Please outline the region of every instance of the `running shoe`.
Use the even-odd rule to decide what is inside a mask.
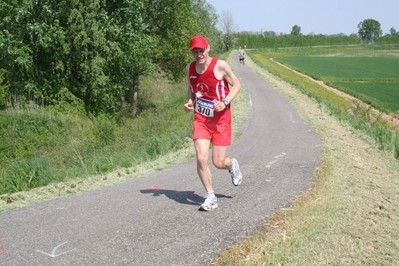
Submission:
[[[232,161],[232,166],[230,170],[229,168],[229,172],[232,178],[232,183],[236,186],[240,185],[242,182],[243,177],[241,172],[239,168],[239,165],[236,159],[233,158]]]
[[[207,197],[202,205],[200,205],[199,210],[206,211],[210,211],[218,207],[217,201],[217,197],[215,196],[211,197]]]

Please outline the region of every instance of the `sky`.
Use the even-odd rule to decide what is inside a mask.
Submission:
[[[366,19],[373,19],[379,22],[383,31],[383,35],[389,34],[392,27],[399,32],[399,0],[240,0],[205,0],[210,4],[215,7],[216,13],[220,16],[223,11],[230,11],[233,17],[235,23],[238,27],[238,31],[249,31],[256,32],[273,31],[277,33],[282,33],[289,34],[295,24],[301,27],[301,33],[305,35],[310,33],[317,34],[325,34],[329,35],[342,33],[348,35],[358,32],[358,24]]]

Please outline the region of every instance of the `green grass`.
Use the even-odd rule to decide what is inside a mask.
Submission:
[[[399,113],[399,57],[379,57],[362,55],[354,57],[345,56],[345,50],[335,56],[283,56],[274,58],[278,61],[318,80],[322,80],[327,84],[360,99],[376,108],[388,113]]]
[[[331,74],[322,81],[329,82],[342,82],[342,89],[352,93],[378,109],[384,111],[388,110],[392,112],[398,112],[399,96],[398,79],[394,78],[397,68],[391,69],[392,65],[396,66],[399,61],[396,55],[392,55],[392,51],[385,51],[385,57],[364,57],[366,47],[359,47],[359,57],[349,58],[342,55],[354,55],[353,47],[340,47],[341,50],[335,50],[335,59],[331,58],[331,48],[327,48],[329,53],[322,53],[318,47],[315,54],[313,48],[270,50],[256,50],[248,52],[254,62],[266,69],[271,73],[294,85],[305,94],[314,99],[320,104],[327,107],[332,114],[349,123],[355,128],[363,131],[381,144],[381,149],[391,150],[395,158],[399,158],[399,134],[397,126],[390,121],[383,119],[381,114],[348,99],[344,98],[316,83],[274,62],[271,57],[275,58],[283,62],[287,57],[299,72],[308,73],[316,77],[322,73],[326,75],[331,72],[340,74]],[[382,69],[385,69],[387,73],[378,71],[374,71],[372,75],[378,76],[378,79],[367,78],[367,82],[355,77],[359,77],[361,72],[363,78],[367,77],[367,69],[371,69],[372,61],[376,60]],[[339,66],[347,64],[355,67],[341,70]],[[329,55],[328,57],[313,57],[316,54]],[[381,66],[387,61],[388,68]],[[314,58],[319,63],[313,66]],[[308,52],[312,57],[304,57]],[[368,66],[362,66],[367,62]],[[377,52],[380,56],[382,51]],[[333,65],[328,62],[335,62]],[[298,67],[303,66],[304,70]],[[346,49],[350,49],[349,53]]]
[[[383,81],[369,81],[371,82],[363,81],[339,81],[335,82],[328,82],[327,84],[355,97],[366,103],[371,105],[378,109],[383,111],[387,113],[394,113],[399,114],[399,82]]]
[[[101,185],[113,184],[131,178],[147,174],[152,171],[161,170],[177,160],[183,160],[194,156],[191,137],[193,114],[184,113],[183,106],[187,99],[187,84],[185,80],[179,84],[170,84],[160,73],[153,76],[141,78],[138,101],[138,113],[134,118],[123,115],[113,117],[108,115],[86,116],[79,106],[59,106],[43,108],[33,104],[20,108],[8,109],[0,112],[0,211],[26,205],[40,200],[94,188]],[[239,125],[246,117],[248,108],[245,93],[240,93],[235,100],[233,118],[234,124],[233,133],[236,138],[242,133]],[[231,56],[226,59],[227,54],[220,57],[231,61]],[[173,155],[177,150],[179,155]]]
[[[0,195],[24,191],[54,183],[63,182],[84,177],[104,174],[119,168],[131,167],[147,161],[153,160],[160,156],[183,147],[191,134],[191,127],[192,115],[186,114],[182,107],[187,97],[187,87],[185,83],[177,84],[170,84],[159,75],[154,77],[142,79],[139,94],[139,113],[133,118],[124,116],[114,117],[103,115],[89,117],[74,110],[39,107],[33,104],[24,108],[9,109],[0,112]]]
[[[397,50],[399,50],[399,45],[371,45],[366,44],[362,45],[350,45],[328,46],[299,47],[292,47],[278,48],[264,49],[252,50],[268,54],[268,56],[274,58],[284,56],[337,56],[337,55],[354,57],[361,56],[372,57],[370,56],[385,57],[390,57],[394,54],[397,54]]]
[[[10,109],[0,113],[0,191],[0,212],[26,206],[47,199],[85,191],[121,182],[128,179],[143,176],[196,156],[191,138],[193,114],[188,114],[183,111],[183,105],[187,99],[187,83],[171,84],[159,74],[146,79],[142,78],[139,94],[139,112],[135,118],[106,116],[88,117],[83,114],[80,108],[68,106],[53,108],[39,108],[34,105],[19,109]],[[236,139],[241,135],[243,122],[247,117],[249,105],[245,93],[239,93],[234,101],[233,134]],[[231,54],[218,57],[231,61]]]
[[[318,88],[308,83],[309,79],[296,75],[265,57],[260,53],[249,56],[247,65],[254,69],[278,91],[289,99],[297,108],[300,115],[318,134],[324,150],[323,162],[317,171],[311,188],[305,193],[293,199],[291,207],[282,209],[265,221],[263,229],[231,247],[218,258],[208,265],[243,265],[389,265],[399,265],[399,251],[398,247],[399,231],[398,223],[399,215],[399,200],[398,163],[389,152],[385,152],[383,147],[395,137],[388,123],[378,120],[369,121],[370,111],[360,107],[351,115],[337,107],[345,103],[329,97],[330,93],[323,94],[323,87]],[[254,57],[259,66],[250,62]],[[374,139],[366,135],[374,135]]]
[[[399,81],[399,57],[349,57],[337,54],[336,56],[314,56],[278,57],[274,59],[321,80],[329,81],[330,79],[353,80],[390,80],[390,79]]]

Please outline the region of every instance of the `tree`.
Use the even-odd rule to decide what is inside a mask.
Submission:
[[[292,35],[297,36],[301,35],[301,27],[297,25],[295,25],[292,27],[291,34]]]
[[[28,1],[8,0],[0,5],[0,68],[7,70],[5,80],[9,85],[9,93],[12,102],[32,100],[41,105],[58,104],[59,102],[74,103],[84,107],[88,113],[110,112],[118,112],[127,104],[131,105],[132,115],[136,113],[137,95],[139,84],[139,76],[151,74],[159,67],[171,81],[181,81],[184,77],[184,66],[192,59],[187,45],[194,34],[206,34],[217,40],[216,21],[216,13],[208,12],[205,0],[83,0],[64,1],[52,0]]]
[[[225,45],[225,48],[227,51],[233,47],[234,43],[234,33],[238,30],[238,26],[234,23],[234,19],[232,13],[228,10],[226,10],[222,12],[219,22],[220,27],[222,32]]]
[[[198,30],[197,34],[200,34],[206,37],[209,42],[211,46],[211,50],[216,53],[222,53],[224,50],[224,46],[222,37],[220,32],[217,28],[218,16],[214,7],[210,4],[205,1],[207,0],[192,0],[193,6],[193,15],[198,25]]]
[[[377,39],[382,35],[381,24],[377,21],[373,19],[366,19],[361,22],[357,26],[359,30],[358,31],[359,36],[364,42],[368,43],[373,42]]]
[[[390,31],[390,35],[395,36],[393,35],[398,35],[399,34],[395,29],[394,27],[391,27]]]
[[[191,37],[197,34],[207,35],[210,41],[217,41],[216,27],[215,26],[217,17],[212,6],[208,5],[205,0],[141,0],[143,4],[142,20],[146,25],[145,35],[148,38],[154,38],[156,43],[155,47],[151,50],[152,54],[146,56],[146,60],[158,65],[164,72],[171,82],[180,82],[185,76],[184,68],[191,59],[193,57],[189,51],[189,41]],[[138,85],[138,76],[134,83],[135,95],[137,95]]]
[[[269,37],[273,37],[277,36],[277,33],[274,31],[265,31],[264,30],[263,35]]]
[[[146,56],[155,45],[150,37],[143,36],[145,25],[141,17],[143,8],[141,2],[134,0],[111,1],[91,0],[60,1],[54,0],[43,0],[36,3],[25,1],[13,1],[9,0],[7,5],[0,5],[0,13],[4,19],[0,23],[1,34],[5,44],[0,47],[2,56],[0,66],[8,71],[7,77],[11,97],[19,101],[32,100],[41,105],[58,104],[60,100],[82,104],[87,112],[116,112],[120,110],[121,99],[131,88],[133,73],[140,73],[149,69]]]
[[[8,85],[3,83],[4,79],[4,76],[6,72],[4,69],[0,69],[0,108],[4,107],[6,104],[6,99],[7,89]]]
[[[62,55],[66,53],[65,41],[65,34],[60,25],[63,20],[58,17],[58,13],[55,9],[57,5],[54,1],[45,1],[39,5],[30,2],[8,1],[0,5],[0,12],[3,19],[0,22],[0,34],[2,38],[0,66],[8,71],[6,78],[9,84],[10,96],[11,94],[10,102],[13,103],[17,100],[22,103],[25,100],[34,100],[44,104],[48,102],[48,96],[53,95],[57,92],[53,85],[63,82],[60,72],[62,72],[64,59]],[[54,60],[57,56],[59,60]],[[61,83],[59,87],[64,87]]]

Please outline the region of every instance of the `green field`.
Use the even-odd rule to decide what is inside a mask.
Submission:
[[[291,56],[284,52],[279,56],[274,52],[274,59],[292,68],[324,82],[329,85],[347,93],[383,111],[390,113],[399,113],[399,56],[395,55],[391,51],[385,54],[379,53],[378,56],[371,56],[367,54],[361,54],[354,56],[351,54],[345,54],[345,48],[335,55],[313,55],[303,56],[299,55]]]
[[[399,129],[395,120],[385,119],[380,114],[367,106],[363,106],[326,88],[318,83],[300,75],[275,62],[280,62],[298,71],[306,74],[369,104],[382,111],[389,113],[399,114],[399,54],[397,50],[389,49],[375,49],[371,46],[363,46],[327,47],[308,47],[276,49],[266,49],[252,50],[248,52],[251,59],[257,64],[272,74],[293,85],[299,90],[306,95],[327,108],[332,114],[342,120],[348,121],[354,128],[363,131],[378,142],[382,148],[393,152],[395,158],[399,158]]]

